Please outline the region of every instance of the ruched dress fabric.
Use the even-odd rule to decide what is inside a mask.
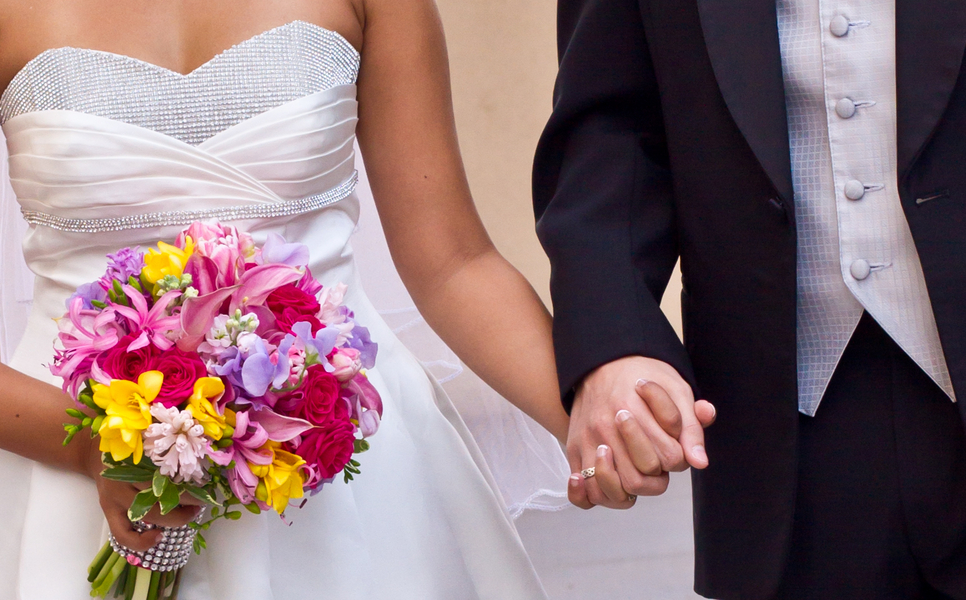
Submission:
[[[184,600],[359,599],[413,600],[538,599],[546,597],[476,444],[440,386],[396,338],[364,294],[349,242],[360,214],[354,191],[354,135],[357,112],[355,83],[323,78],[317,89],[287,100],[274,89],[260,89],[299,60],[344,71],[346,63],[358,68],[358,56],[345,40],[315,25],[296,21],[241,43],[186,77],[137,60],[101,52],[67,49],[38,57],[49,69],[25,69],[0,101],[12,185],[30,226],[24,241],[25,260],[36,276],[33,309],[11,365],[28,375],[60,385],[47,369],[65,300],[78,285],[97,279],[104,272],[107,254],[126,246],[147,247],[172,238],[195,216],[213,216],[251,232],[259,244],[273,232],[310,247],[310,270],[325,285],[348,284],[346,302],[379,345],[377,364],[368,374],[386,403],[383,422],[369,452],[360,456],[362,475],[348,486],[337,480],[285,517],[245,514],[240,522],[220,522],[207,534],[208,550],[190,560],[180,597]],[[4,496],[0,506],[0,600],[77,600],[90,597],[85,569],[108,533],[93,484],[84,477],[58,471],[0,452]],[[151,111],[176,111],[175,120],[129,106],[123,93],[77,99],[65,81],[92,81],[129,90],[134,76]],[[213,126],[211,86],[220,89],[224,110],[242,116]],[[284,98],[248,116],[257,94]],[[170,81],[173,91],[147,89],[157,80]],[[206,101],[191,102],[191,77]],[[70,60],[71,79],[56,74]],[[59,107],[67,99],[84,110]],[[198,126],[215,129],[198,139]],[[177,120],[176,131],[163,128]]]

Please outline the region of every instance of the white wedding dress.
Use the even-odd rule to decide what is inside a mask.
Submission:
[[[0,102],[0,120],[8,142],[10,179],[29,227],[23,245],[27,264],[36,276],[33,309],[11,365],[30,375],[59,385],[47,369],[65,300],[79,284],[96,280],[105,268],[105,255],[127,245],[147,247],[171,238],[194,219],[219,219],[250,231],[261,244],[271,232],[310,246],[312,271],[325,286],[343,282],[350,286],[346,301],[379,345],[378,363],[369,375],[385,400],[384,420],[369,452],[361,456],[362,474],[350,485],[334,482],[300,509],[287,513],[290,525],[271,515],[246,516],[239,522],[221,522],[208,533],[208,549],[188,563],[182,600],[407,600],[534,599],[546,597],[478,447],[443,390],[393,334],[363,293],[349,241],[359,219],[354,151],[358,54],[340,35],[311,24],[295,22],[261,34],[221,54],[187,76],[121,55],[66,47],[42,53],[16,76]],[[85,569],[107,534],[92,482],[0,452],[0,474],[4,492],[0,507],[0,600],[78,600],[89,597]]]

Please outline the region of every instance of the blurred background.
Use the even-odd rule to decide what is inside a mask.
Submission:
[[[479,211],[498,249],[527,277],[549,307],[549,264],[536,238],[530,195],[530,174],[535,145],[550,113],[552,89],[556,70],[556,0],[437,0],[447,33],[457,122],[464,160]],[[674,475],[668,493],[658,498],[640,498],[634,509],[624,512],[569,509],[554,513],[527,512],[516,522],[552,600],[677,600],[699,597],[691,591],[693,558],[689,475]],[[664,298],[663,309],[680,334],[680,278],[676,272]]]

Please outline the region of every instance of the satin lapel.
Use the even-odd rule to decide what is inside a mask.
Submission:
[[[787,120],[775,0],[697,0],[705,41],[718,84],[730,113],[765,171],[784,200],[788,211],[794,209]]]
[[[959,75],[966,42],[966,4],[961,0],[896,0],[897,111],[898,163],[900,178],[904,177],[944,113]]]

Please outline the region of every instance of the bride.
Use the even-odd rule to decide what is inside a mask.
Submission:
[[[473,207],[456,142],[443,33],[432,0],[0,0],[0,122],[7,140],[10,178],[29,228],[23,243],[24,257],[36,277],[33,309],[10,367],[0,366],[0,446],[0,470],[5,492],[0,508],[0,599],[88,598],[86,568],[109,530],[128,547],[145,550],[156,542],[156,532],[135,533],[125,515],[135,489],[102,479],[97,447],[78,443],[62,447],[64,410],[72,404],[46,369],[65,300],[79,284],[97,279],[109,251],[171,238],[194,219],[218,219],[250,231],[260,244],[273,232],[311,247],[311,271],[325,285],[349,284],[347,299],[380,347],[378,363],[369,375],[385,401],[384,422],[364,463],[364,474],[348,486],[332,485],[284,521],[264,515],[218,526],[208,534],[208,549],[189,563],[181,595],[184,600],[297,598],[450,600],[542,598],[546,597],[478,449],[446,395],[386,326],[362,292],[349,240],[359,218],[354,152],[358,140],[395,264],[425,319],[477,374],[559,438],[566,436],[567,418],[559,403],[550,340],[550,318],[530,286],[493,248]],[[198,508],[186,505],[167,516],[149,515],[158,524],[183,524]]]

